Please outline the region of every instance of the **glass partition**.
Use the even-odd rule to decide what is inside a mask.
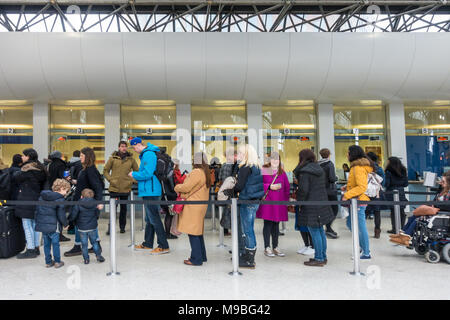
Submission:
[[[380,160],[379,164],[384,167],[387,158],[386,149],[386,141],[385,126],[386,118],[384,106],[334,106],[335,153],[336,161],[336,171],[339,178],[344,179],[343,164],[350,164],[347,158],[348,147],[356,144],[361,146],[366,153],[371,151],[378,155]]]
[[[96,157],[96,164],[99,171],[102,172],[105,161],[104,148],[104,106],[74,105],[51,105],[50,112],[50,129],[51,151],[59,150],[68,161],[71,157],[74,150],[80,150],[85,147],[89,147],[94,150]]]
[[[247,120],[246,107],[244,102],[224,101],[226,102],[214,102],[209,105],[191,105],[191,119],[193,142],[193,153],[201,151],[205,152],[209,162],[213,157],[217,157],[221,163],[225,163],[225,152],[228,147],[232,147],[237,148],[237,145],[247,143]]]
[[[26,106],[10,105],[5,106],[0,103],[0,159],[9,166],[12,162],[12,158],[14,154],[21,154],[24,149],[33,147],[33,107],[30,105]]]
[[[449,141],[450,135],[450,102],[449,104],[437,106],[405,106],[405,124],[407,148],[408,168],[408,175],[410,180],[417,180],[423,177],[423,171],[429,171],[434,172],[441,176],[443,172],[450,170],[450,145]]]
[[[281,159],[287,172],[293,171],[298,163],[298,155],[301,150],[307,148],[315,151],[316,141],[316,117],[313,102],[311,102],[306,105],[263,105],[262,109],[263,123],[264,150],[265,156],[269,156],[271,152],[275,151],[280,153]]]
[[[169,102],[161,101],[160,103],[155,102],[156,105],[121,105],[121,140],[130,140],[135,137],[140,137],[145,144],[149,142],[157,146],[161,149],[165,149],[168,154],[172,156],[176,145],[176,137],[175,133],[176,127],[176,107],[174,102]],[[138,156],[130,147],[130,151],[138,162]]]

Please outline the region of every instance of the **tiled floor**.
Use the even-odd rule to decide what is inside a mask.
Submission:
[[[256,260],[257,264],[256,270],[242,270],[243,276],[230,276],[231,266],[229,249],[217,248],[218,232],[211,232],[211,221],[207,220],[205,237],[209,261],[199,268],[183,265],[183,260],[189,256],[190,251],[187,236],[183,235],[177,240],[170,240],[172,253],[161,256],[152,256],[145,252],[134,251],[129,248],[130,240],[128,229],[126,234],[117,234],[117,264],[120,275],[111,277],[105,275],[110,269],[109,238],[105,235],[107,220],[101,219],[100,231],[106,262],[99,265],[92,256],[90,265],[83,265],[81,256],[64,259],[66,265],[60,269],[45,269],[43,254],[34,260],[18,260],[14,258],[0,261],[0,299],[7,299],[448,299],[450,295],[450,266],[444,262],[431,264],[411,250],[389,244],[387,232],[389,220],[384,217],[382,239],[370,239],[373,258],[370,262],[362,262],[361,270],[370,274],[365,277],[353,276],[349,274],[353,266],[351,258],[351,234],[345,227],[344,220],[335,221],[335,228],[341,236],[338,240],[328,240],[328,266],[321,268],[306,267],[302,263],[310,258],[296,253],[302,243],[299,233],[293,230],[293,221],[287,224],[288,230],[285,236],[280,237],[280,245],[287,257],[267,258],[262,251],[262,222],[258,220],[256,226],[257,239],[259,247]],[[72,243],[62,243],[62,253],[70,248]],[[373,221],[367,221],[371,237],[373,236]],[[141,241],[143,234],[139,229],[135,238]],[[230,245],[232,239],[226,238],[225,243]]]

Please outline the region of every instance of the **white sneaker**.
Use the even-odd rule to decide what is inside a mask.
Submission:
[[[264,252],[265,255],[269,257],[275,257],[275,255],[271,248],[269,247],[267,247]]]
[[[301,248],[296,252],[299,254],[303,254],[306,249],[307,251],[308,246],[307,248],[306,246]]]
[[[315,251],[312,247],[307,247],[307,249],[301,254],[306,255],[314,255]]]
[[[276,256],[283,257],[286,255],[277,247],[278,248],[274,248],[273,251],[273,252]]]

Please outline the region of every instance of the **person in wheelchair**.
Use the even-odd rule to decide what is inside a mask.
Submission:
[[[411,246],[411,240],[413,236],[416,229],[417,223],[417,219],[423,216],[430,215],[424,213],[432,212],[436,213],[437,209],[439,209],[438,213],[443,213],[445,212],[450,214],[450,171],[446,171],[439,183],[441,186],[441,192],[435,196],[434,201],[443,202],[442,205],[438,205],[433,207],[427,206],[422,206],[415,210],[416,212],[413,216],[409,217],[407,222],[399,234],[389,236],[391,237],[390,241],[394,243],[407,246]],[[417,214],[417,211],[423,211],[424,215]]]

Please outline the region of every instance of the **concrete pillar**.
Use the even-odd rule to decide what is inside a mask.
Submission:
[[[48,103],[37,102],[33,104],[33,147],[37,152],[39,156],[39,160],[42,162],[44,158],[47,158],[50,149],[49,144],[50,140],[49,135],[49,107]]]
[[[183,173],[184,170],[192,171],[192,145],[191,122],[191,104],[176,104],[176,127],[175,136],[177,143],[175,148],[171,157],[180,160],[180,169]]]
[[[407,158],[406,135],[405,127],[404,104],[402,103],[392,103],[387,106],[387,132],[388,155],[393,156],[399,157],[404,165],[407,166]]]
[[[113,152],[118,149],[118,143],[120,140],[120,104],[105,104],[104,108],[105,126],[105,163]]]
[[[260,163],[263,164],[264,158],[264,150],[263,129],[262,124],[263,126],[262,111],[262,104],[248,104],[247,107],[248,141],[249,144],[255,147],[259,157]]]
[[[317,154],[320,149],[324,148],[328,148],[331,153],[331,159],[335,164],[335,149],[334,126],[334,119],[333,104],[317,104],[317,126],[316,130],[317,134]]]

